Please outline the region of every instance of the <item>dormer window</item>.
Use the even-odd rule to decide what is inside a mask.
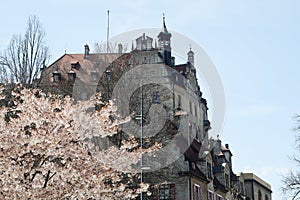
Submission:
[[[60,81],[61,80],[61,76],[60,72],[58,72],[57,70],[53,72],[53,82],[56,83]]]
[[[71,63],[71,69],[74,70],[74,69],[79,70],[79,65],[80,67],[79,62],[75,62],[77,63]]]
[[[145,35],[145,32],[143,35],[136,39],[136,49],[139,50],[150,50],[152,49],[152,45],[153,39]]]
[[[107,81],[110,81],[111,79],[111,72],[108,68],[105,72],[105,74]]]
[[[72,70],[71,69],[68,73],[68,80],[70,83],[74,83],[76,78],[76,73]]]

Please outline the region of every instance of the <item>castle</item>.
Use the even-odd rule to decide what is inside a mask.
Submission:
[[[187,63],[176,65],[175,59],[172,55],[171,41],[172,35],[167,29],[165,18],[163,18],[163,26],[153,45],[153,39],[144,33],[137,39],[130,52],[123,52],[122,44],[118,44],[118,52],[112,53],[91,53],[88,45],[84,45],[84,53],[76,54],[65,54],[48,67],[43,69],[38,82],[39,86],[47,91],[52,91],[75,96],[80,100],[85,100],[97,91],[101,92],[104,100],[115,99],[121,114],[127,115],[133,113],[138,113],[127,127],[123,127],[123,138],[127,132],[133,132],[137,137],[141,134],[140,140],[142,148],[150,148],[155,141],[163,144],[163,150],[155,155],[144,155],[141,159],[141,178],[143,182],[150,184],[150,194],[141,194],[142,199],[165,200],[219,200],[232,199],[271,200],[271,186],[253,173],[234,173],[232,167],[232,154],[228,144],[223,145],[219,138],[212,139],[208,136],[211,125],[208,119],[208,108],[207,101],[203,97],[198,83],[195,62],[195,54],[190,47],[187,53]],[[159,114],[158,120],[154,116],[157,109],[163,110]],[[151,170],[142,167],[145,166],[150,167]]]

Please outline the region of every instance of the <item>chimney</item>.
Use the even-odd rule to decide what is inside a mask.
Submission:
[[[216,154],[216,155],[220,153],[221,152],[221,148],[222,142],[219,138],[219,135],[217,135],[217,140],[215,140],[214,147],[214,154]]]
[[[225,148],[228,149],[229,149],[229,144],[225,144]]]
[[[118,45],[118,53],[121,54],[122,54],[123,48],[122,44],[120,42]]]
[[[85,51],[84,55],[84,59],[87,59],[89,54],[89,52],[90,50],[88,45],[86,43],[84,46],[84,53]]]

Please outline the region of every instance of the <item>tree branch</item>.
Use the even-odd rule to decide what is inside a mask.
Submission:
[[[46,176],[43,188],[46,188],[47,186],[48,181],[57,173],[55,171],[50,177],[50,173],[51,173],[49,169],[48,172]]]

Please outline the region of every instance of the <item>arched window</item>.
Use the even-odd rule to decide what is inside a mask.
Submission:
[[[265,200],[269,200],[268,196],[269,195],[265,194]]]
[[[260,189],[258,192],[258,200],[262,200],[262,195]]]

